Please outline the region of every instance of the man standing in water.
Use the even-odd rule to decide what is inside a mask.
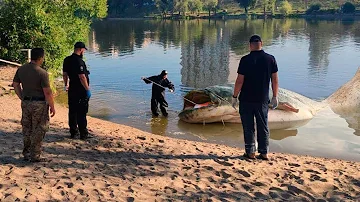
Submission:
[[[167,117],[168,115],[167,110],[168,104],[165,99],[165,88],[169,88],[169,92],[174,92],[175,89],[173,84],[167,79],[167,74],[168,74],[166,70],[163,70],[160,75],[158,75],[152,76],[148,78],[142,77],[141,79],[147,84],[153,83],[152,88],[151,109],[152,113],[155,117],[159,116],[158,109],[158,105],[160,105],[160,109],[163,115],[163,116]]]
[[[24,160],[35,162],[40,162],[46,160],[41,158],[41,147],[42,141],[49,127],[49,105],[50,107],[51,118],[55,115],[55,110],[53,96],[50,85],[48,74],[41,66],[44,60],[45,54],[44,49],[40,48],[35,48],[31,50],[31,62],[20,67],[15,74],[13,81],[13,86],[17,95],[21,99],[22,117],[21,121],[22,127],[22,131],[24,138],[23,142],[24,146],[23,151]]]
[[[255,145],[255,140],[254,117],[256,118],[257,132],[258,151],[260,155],[256,157],[268,161],[269,141],[268,116],[269,104],[269,89],[270,81],[271,79],[273,95],[270,105],[274,110],[278,105],[278,101],[277,97],[278,93],[278,69],[275,57],[262,51],[262,42],[260,36],[254,35],[249,39],[251,53],[241,58],[237,73],[239,74],[236,80],[232,102],[234,108],[236,106],[238,99],[240,100],[239,109],[244,133],[245,149],[246,153],[244,155],[245,158],[256,159],[255,154],[256,150]]]
[[[75,138],[76,136],[80,135],[80,139],[84,140],[90,137],[89,136],[87,126],[87,120],[86,115],[88,111],[89,105],[89,101],[91,94],[89,84],[89,72],[85,63],[82,59],[86,49],[84,42],[77,42],[74,46],[74,53],[64,59],[63,66],[63,78],[65,86],[63,87],[68,91],[69,119],[69,126],[70,130],[71,138]],[[70,80],[70,84],[68,86],[68,80]]]

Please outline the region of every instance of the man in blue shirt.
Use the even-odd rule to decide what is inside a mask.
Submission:
[[[269,104],[269,93],[270,79],[272,84],[273,97],[270,104],[274,110],[278,104],[277,94],[278,94],[278,69],[275,57],[262,51],[262,41],[259,35],[254,35],[249,39],[251,53],[241,58],[238,70],[238,76],[235,84],[233,98],[232,102],[234,107],[239,99],[239,110],[244,132],[245,150],[246,152],[244,156],[251,159],[256,159],[255,154],[256,150],[255,145],[255,139],[254,118],[255,116],[257,131],[258,151],[260,154],[257,158],[268,160],[269,142],[268,116]]]

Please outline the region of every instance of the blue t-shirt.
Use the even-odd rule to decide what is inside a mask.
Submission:
[[[259,51],[253,51],[249,54],[241,58],[238,69],[237,73],[243,75],[244,75],[244,81],[239,98],[240,102],[263,103],[269,103],[269,91],[270,81],[272,74],[277,72],[278,70],[277,64],[274,56],[266,53],[262,50]]]

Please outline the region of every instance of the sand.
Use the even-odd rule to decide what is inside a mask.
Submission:
[[[14,95],[8,94],[0,97],[0,201],[158,201],[285,201],[360,201],[360,163],[331,159],[319,158],[278,153],[270,153],[271,161],[248,160],[241,157],[244,151],[239,149],[221,145],[181,140],[159,136],[144,132],[134,128],[88,117],[90,133],[96,137],[86,141],[68,139],[67,118],[67,108],[56,104],[57,115],[51,119],[51,128],[44,140],[42,156],[52,161],[40,163],[30,163],[22,160],[22,138],[20,121],[21,115],[20,102]],[[0,78],[4,74],[0,70]]]

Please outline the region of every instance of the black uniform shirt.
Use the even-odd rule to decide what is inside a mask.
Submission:
[[[267,54],[262,50],[260,51],[253,51],[249,54],[241,58],[238,70],[238,74],[244,75],[244,81],[239,98],[240,101],[243,102],[260,103],[269,102],[269,89],[270,81],[272,74],[277,72],[278,70],[277,64],[274,56]]]
[[[86,90],[85,89],[81,83],[79,76],[79,74],[85,74],[88,83],[89,85],[89,76],[88,76],[90,73],[87,68],[85,63],[79,55],[73,53],[73,54],[65,58],[63,64],[63,72],[66,72],[68,75],[70,80],[69,89],[69,93],[85,94]]]

